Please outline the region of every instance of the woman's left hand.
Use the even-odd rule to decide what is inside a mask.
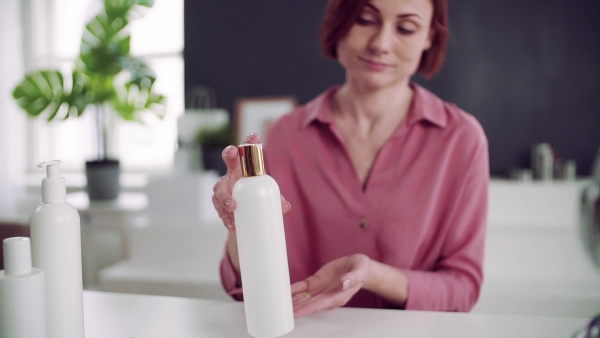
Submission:
[[[292,284],[291,289],[295,317],[300,317],[324,310],[327,310],[343,306],[353,297],[355,293],[363,287],[369,275],[370,263],[371,261],[369,257],[363,254],[354,254],[354,255],[338,258],[324,265],[313,275],[302,281]]]

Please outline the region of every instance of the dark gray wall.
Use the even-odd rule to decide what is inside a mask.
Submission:
[[[495,175],[504,175],[511,166],[529,167],[531,144],[538,142],[550,142],[560,157],[577,160],[579,175],[588,175],[595,150],[600,144],[600,0],[536,0],[520,1],[462,0],[450,2],[451,39],[446,63],[442,72],[431,80],[415,79],[444,99],[455,103],[478,118],[485,130],[489,140],[491,172]],[[291,1],[271,0],[237,1],[229,0],[207,1],[185,0],[185,79],[186,91],[197,85],[207,85],[216,90],[218,106],[232,110],[236,99],[245,96],[295,95],[303,104],[331,85],[344,82],[344,74],[341,66],[321,55],[317,40],[318,32],[326,2],[322,0]]]

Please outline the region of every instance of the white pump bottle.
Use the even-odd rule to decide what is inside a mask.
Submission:
[[[262,144],[243,144],[238,147],[242,170],[242,177],[235,184],[232,193],[237,205],[234,215],[235,219],[247,328],[249,334],[255,337],[268,338],[281,336],[293,330],[294,326],[294,319],[286,244],[279,187],[275,180],[265,172],[262,148]]]
[[[59,160],[40,163],[37,168],[47,168],[47,177],[42,180],[42,202],[32,214],[30,224],[33,266],[44,270],[46,283],[46,295],[48,338],[84,338],[82,270],[80,217],[76,209],[66,202],[66,186],[65,179],[60,174]]]

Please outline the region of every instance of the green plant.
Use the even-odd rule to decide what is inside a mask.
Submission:
[[[80,53],[70,74],[65,77],[60,70],[40,70],[26,74],[24,78],[13,90],[13,96],[21,108],[31,117],[45,116],[48,121],[80,116],[92,106],[97,115],[98,159],[107,159],[107,123],[104,115],[106,110],[113,112],[125,120],[143,122],[142,115],[150,113],[160,118],[164,116],[165,97],[155,92],[153,88],[155,76],[152,70],[141,60],[130,54],[130,35],[126,29],[139,5],[148,8],[153,7],[153,0],[104,0],[104,9],[86,24],[81,41]]]
[[[213,128],[207,127],[200,129],[198,133],[196,138],[196,142],[202,147],[225,147],[229,145],[233,144],[235,139],[234,134],[231,129],[228,125],[224,125],[219,127]]]

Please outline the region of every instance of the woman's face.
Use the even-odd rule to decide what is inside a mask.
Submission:
[[[433,5],[431,0],[371,0],[364,8],[347,35],[337,45],[338,60],[346,70],[347,80],[360,86],[364,86],[371,89],[384,87],[408,81],[417,70],[423,52],[431,47],[430,25],[433,14]]]

